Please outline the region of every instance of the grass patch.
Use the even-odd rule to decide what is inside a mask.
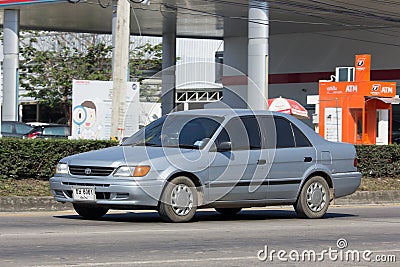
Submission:
[[[0,179],[0,196],[52,196],[50,189],[49,181],[45,181],[33,179],[22,179],[18,180],[14,179]]]
[[[45,181],[32,179],[22,179],[18,180],[14,179],[0,179],[0,196],[51,196],[49,181]],[[358,191],[367,191],[390,190],[400,190],[400,177],[398,178],[363,178],[360,186]]]
[[[362,179],[360,187],[359,186],[358,191],[368,191],[389,190],[400,190],[400,177],[396,178],[364,178]]]

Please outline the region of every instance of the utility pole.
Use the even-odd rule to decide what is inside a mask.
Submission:
[[[113,47],[113,84],[112,103],[111,126],[111,138],[114,139],[122,138],[125,125],[126,101],[126,95],[128,75],[129,50],[130,24],[130,4],[128,0],[118,0],[116,10],[116,19],[115,26],[112,33],[114,42]],[[115,12],[114,8],[112,12]]]

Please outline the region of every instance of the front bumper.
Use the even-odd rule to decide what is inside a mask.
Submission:
[[[116,209],[124,207],[157,207],[162,191],[164,184],[162,180],[141,180],[139,181],[130,179],[96,178],[60,176],[55,176],[50,179],[50,188],[56,201],[74,203],[84,203],[92,205],[101,205],[114,207]],[[95,187],[96,198],[95,202],[84,202],[74,200],[72,196],[73,187]]]

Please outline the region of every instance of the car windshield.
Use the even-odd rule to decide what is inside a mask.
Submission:
[[[223,121],[222,117],[211,116],[207,117],[203,116],[183,115],[167,115],[153,122],[125,140],[122,144],[124,146],[145,146],[168,147],[176,147],[192,149],[198,149],[204,147]]]

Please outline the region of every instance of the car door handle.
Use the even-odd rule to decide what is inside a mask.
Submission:
[[[265,165],[266,164],[266,160],[264,159],[259,159],[257,162],[258,165]]]
[[[312,162],[312,157],[304,157],[304,162]]]

